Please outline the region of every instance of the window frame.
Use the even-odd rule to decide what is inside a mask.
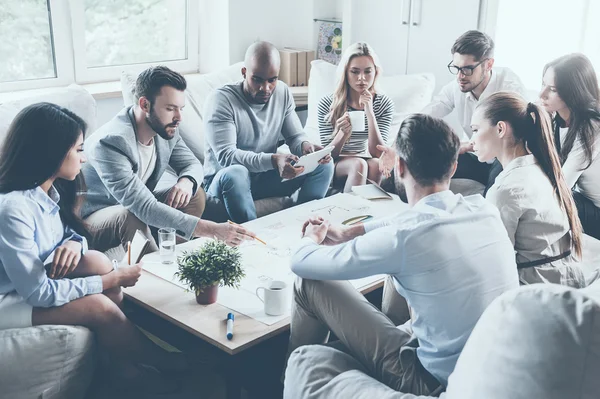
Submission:
[[[76,83],[92,83],[104,81],[112,81],[119,80],[122,73],[138,73],[149,67],[159,65],[164,65],[181,73],[190,73],[198,71],[198,5],[198,0],[181,0],[186,2],[187,7],[186,22],[186,34],[187,38],[186,55],[186,59],[171,61],[162,61],[113,66],[95,67],[87,67],[86,62],[85,30],[84,2],[80,0],[70,0],[70,15],[72,30],[72,36],[74,60],[74,70],[75,74],[74,79]]]
[[[68,86],[70,84],[82,84],[99,83],[109,81],[119,81],[122,72],[136,74],[151,66],[164,65],[180,73],[197,73],[199,69],[199,14],[200,0],[186,0],[187,10],[186,33],[187,37],[186,60],[164,61],[115,66],[88,68],[85,59],[85,32],[84,5],[82,0],[46,0],[49,11],[56,77],[13,81],[0,83],[0,93]]]
[[[21,80],[0,83],[0,92],[6,92],[22,90],[37,89],[60,86],[66,86],[74,82],[73,53],[71,43],[70,20],[69,12],[67,7],[67,0],[46,0],[49,11],[51,35],[54,54],[54,64],[56,77]]]

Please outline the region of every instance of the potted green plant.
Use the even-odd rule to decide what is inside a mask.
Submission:
[[[175,275],[180,281],[189,285],[189,289],[196,294],[196,300],[198,304],[211,304],[216,302],[219,285],[238,288],[241,280],[245,275],[241,265],[241,255],[238,248],[228,246],[225,242],[217,240],[210,240],[196,250],[189,252],[184,252],[178,259],[178,271]]]

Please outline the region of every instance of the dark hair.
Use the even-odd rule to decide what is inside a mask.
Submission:
[[[587,164],[584,169],[592,163],[594,140],[600,121],[600,91],[596,74],[590,61],[584,54],[572,53],[558,58],[546,64],[543,71],[544,76],[549,67],[553,69],[555,76],[554,85],[560,97],[565,103],[570,111],[569,129],[560,151],[561,161],[564,163],[573,147],[575,140],[579,139],[582,143]],[[565,122],[557,113],[554,119],[554,126],[555,138],[560,137],[560,128],[565,126]]]
[[[39,186],[52,177],[56,175],[71,148],[75,145],[80,135],[85,133],[87,127],[83,119],[67,109],[51,103],[39,103],[28,106],[20,111],[10,125],[7,134],[0,151],[0,193],[33,189]],[[74,181],[68,181],[61,179],[55,179],[54,186],[60,194],[60,215],[63,223],[72,228],[80,234],[87,235],[87,230],[81,220],[77,215],[81,199],[80,193],[85,191],[83,178],[80,173]]]
[[[404,160],[413,178],[422,186],[426,186],[449,179],[453,169],[453,165],[457,162],[460,140],[447,123],[440,119],[423,114],[415,114],[405,118],[400,127],[396,141],[396,151],[400,158]]]
[[[571,231],[573,247],[577,256],[581,257],[582,245],[582,228],[570,188],[567,185],[562,173],[560,159],[555,146],[549,114],[539,106],[527,101],[517,93],[505,91],[492,94],[478,105],[484,112],[484,116],[492,125],[496,125],[500,120],[511,125],[514,138],[518,142],[523,142],[536,159],[553,186],[561,207],[567,214]]]
[[[136,81],[134,94],[136,99],[143,97],[146,97],[153,104],[155,99],[162,87],[167,86],[173,87],[177,90],[182,91],[186,90],[187,85],[186,80],[182,75],[164,66],[158,66],[154,67],[151,67],[140,73]]]
[[[492,58],[494,55],[494,42],[490,36],[478,30],[469,30],[463,34],[456,40],[451,49],[451,55],[458,53],[462,55],[472,55],[478,61],[487,58]]]

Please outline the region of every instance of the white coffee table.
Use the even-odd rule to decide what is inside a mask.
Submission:
[[[252,317],[247,316],[218,302],[207,306],[197,305],[194,294],[169,280],[170,271],[166,274],[160,270],[161,266],[158,254],[154,253],[145,256],[143,260],[145,267],[154,272],[145,270],[136,286],[125,289],[125,294],[129,300],[177,326],[232,355],[239,353],[289,328],[289,317],[285,317],[271,324],[266,324]],[[269,243],[285,240],[290,229],[296,229],[298,240],[300,236],[300,226],[309,216],[318,215],[337,221],[361,214],[367,213],[375,217],[389,216],[407,209],[407,205],[395,196],[393,200],[367,201],[348,194],[340,194],[287,209],[247,223],[245,226],[257,232],[260,237]],[[358,291],[364,294],[383,286],[384,275],[353,281]],[[246,294],[254,291],[255,282],[250,279],[242,284],[240,297],[235,299],[249,302],[256,299]],[[235,313],[234,339],[226,340],[226,317],[229,312]],[[204,240],[200,239],[176,246],[177,251],[189,250],[201,245]],[[286,227],[273,235],[266,235],[265,227],[277,226],[283,223]],[[283,275],[291,273],[288,266],[282,262],[278,266]],[[260,269],[261,265],[247,266],[251,276]],[[275,273],[273,265],[263,270]],[[276,253],[272,256],[285,257],[286,253]],[[360,209],[361,202],[370,208]],[[220,288],[220,297],[226,291]],[[238,302],[231,307],[239,308]]]

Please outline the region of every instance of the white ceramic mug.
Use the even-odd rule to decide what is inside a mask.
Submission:
[[[267,315],[278,316],[284,314],[288,305],[287,296],[287,286],[286,282],[274,280],[269,283],[267,287],[260,287],[256,289],[256,295],[264,304],[264,310]],[[262,297],[259,293],[262,289],[264,297]]]
[[[352,130],[354,132],[361,132],[365,131],[365,112],[363,111],[350,111],[349,113]]]

